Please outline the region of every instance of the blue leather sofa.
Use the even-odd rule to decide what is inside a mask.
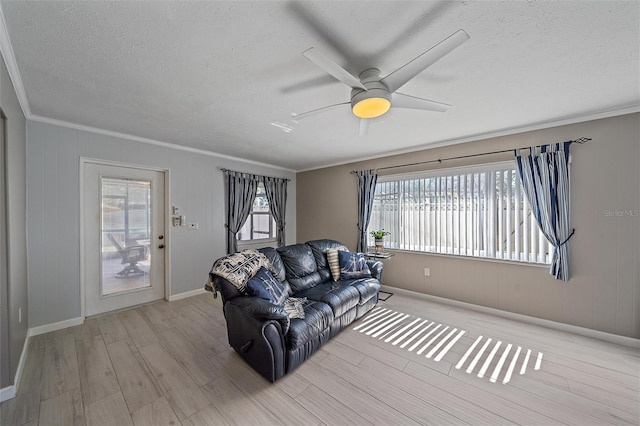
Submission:
[[[367,278],[333,281],[326,256],[327,248],[347,250],[343,244],[334,240],[323,239],[277,248],[265,248],[258,250],[267,257],[279,282],[287,281],[293,291],[291,297],[308,299],[304,306],[304,319],[290,318],[283,308],[264,299],[245,294],[221,276],[210,274],[210,280],[213,284],[213,290],[221,293],[227,326],[229,343],[246,362],[269,381],[273,382],[293,370],[336,334],[377,305],[383,264],[377,261],[366,261],[372,276]]]

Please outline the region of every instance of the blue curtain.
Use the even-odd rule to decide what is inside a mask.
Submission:
[[[227,170],[223,170],[226,177],[226,191],[227,203],[226,207],[227,249],[227,253],[230,254],[237,252],[237,234],[245,223],[251,211],[254,200],[256,196],[259,177],[254,175],[231,171]]]
[[[287,179],[264,177],[263,181],[267,198],[269,203],[270,212],[276,222],[277,230],[277,242],[279,248],[285,245],[285,219],[287,195]]]
[[[575,232],[570,226],[570,193],[569,170],[569,148],[571,141],[557,144],[529,148],[529,155],[520,155],[520,150],[515,150],[515,158],[525,194],[538,223],[545,237],[554,247],[550,271],[555,278],[566,282],[570,279],[569,268],[569,247],[568,242]]]
[[[370,220],[377,180],[377,170],[364,170],[355,172],[358,180],[358,235],[357,252],[367,252],[367,236],[366,232]]]

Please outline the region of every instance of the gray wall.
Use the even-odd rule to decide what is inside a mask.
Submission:
[[[0,68],[0,106],[6,116],[6,139],[5,164],[6,186],[5,201],[7,228],[6,236],[7,244],[7,286],[1,290],[1,295],[6,303],[7,309],[2,311],[1,343],[3,347],[0,366],[2,370],[0,387],[10,386],[13,382],[28,330],[27,277],[26,220],[26,151],[25,120],[3,58]],[[22,322],[19,322],[18,312],[22,308]]]
[[[587,145],[572,145],[571,183],[572,225],[577,231],[571,242],[571,280],[567,283],[556,281],[549,275],[546,267],[459,257],[409,252],[400,252],[385,263],[383,283],[391,286],[531,316],[631,337],[640,338],[640,113],[622,116],[410,153],[301,173],[297,175],[298,198],[298,240],[303,241],[316,238],[336,238],[355,250],[357,230],[357,198],[356,179],[349,171],[387,166],[571,140],[582,136],[594,138]],[[512,153],[471,159],[443,162],[441,168],[513,159]],[[392,170],[396,173],[416,170],[405,168]],[[424,276],[424,267],[432,269],[429,277]],[[420,167],[431,169],[438,168],[437,163]]]
[[[197,153],[190,152],[32,121],[27,121],[27,159],[28,229],[30,326],[34,327],[79,317],[81,313],[80,284],[79,162],[82,157],[170,169],[170,204],[180,207],[180,213],[186,215],[188,222],[199,222],[199,229],[195,231],[172,227],[169,243],[171,255],[171,295],[202,289],[213,260],[225,254],[223,176],[220,167],[272,176],[289,178],[287,216],[287,239],[290,244],[296,241],[296,188],[295,173],[274,168]]]

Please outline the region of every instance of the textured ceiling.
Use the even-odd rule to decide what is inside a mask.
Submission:
[[[322,1],[310,2],[51,2],[1,1],[1,7],[32,117],[54,119],[300,170],[498,132],[521,129],[546,123],[637,108],[640,104],[639,33],[639,1],[511,1],[439,2],[351,1]],[[356,76],[364,69],[376,66],[385,76],[462,27],[472,38],[403,87],[401,92],[454,105],[447,113],[394,109],[372,122],[367,136],[358,137],[358,120],[347,110],[333,110],[294,124],[290,115],[349,100],[350,89],[333,79],[300,54],[312,45]],[[294,129],[289,134],[271,124],[278,121]]]

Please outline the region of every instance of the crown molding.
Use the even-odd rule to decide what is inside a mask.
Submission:
[[[295,170],[286,168],[279,166],[222,154],[207,150],[185,146],[181,145],[128,134],[74,123],[31,114],[31,121],[54,125],[103,135],[117,138],[124,139],[182,151],[211,156],[233,161],[264,167],[295,173]]]
[[[372,160],[379,159],[402,154],[412,153],[457,144],[476,141],[528,132],[601,119],[630,114],[640,112],[640,104],[632,104],[604,110],[582,114],[566,116],[561,118],[539,122],[517,127],[505,128],[489,132],[473,134],[458,138],[454,138],[421,145],[409,148],[380,153],[376,155],[355,158],[345,161],[298,170],[295,172],[300,173]]]
[[[23,113],[27,119],[31,118],[32,114],[29,106],[24,87],[18,68],[17,63],[6,25],[2,6],[0,3],[0,49],[6,65],[9,76],[12,82],[20,105]]]

